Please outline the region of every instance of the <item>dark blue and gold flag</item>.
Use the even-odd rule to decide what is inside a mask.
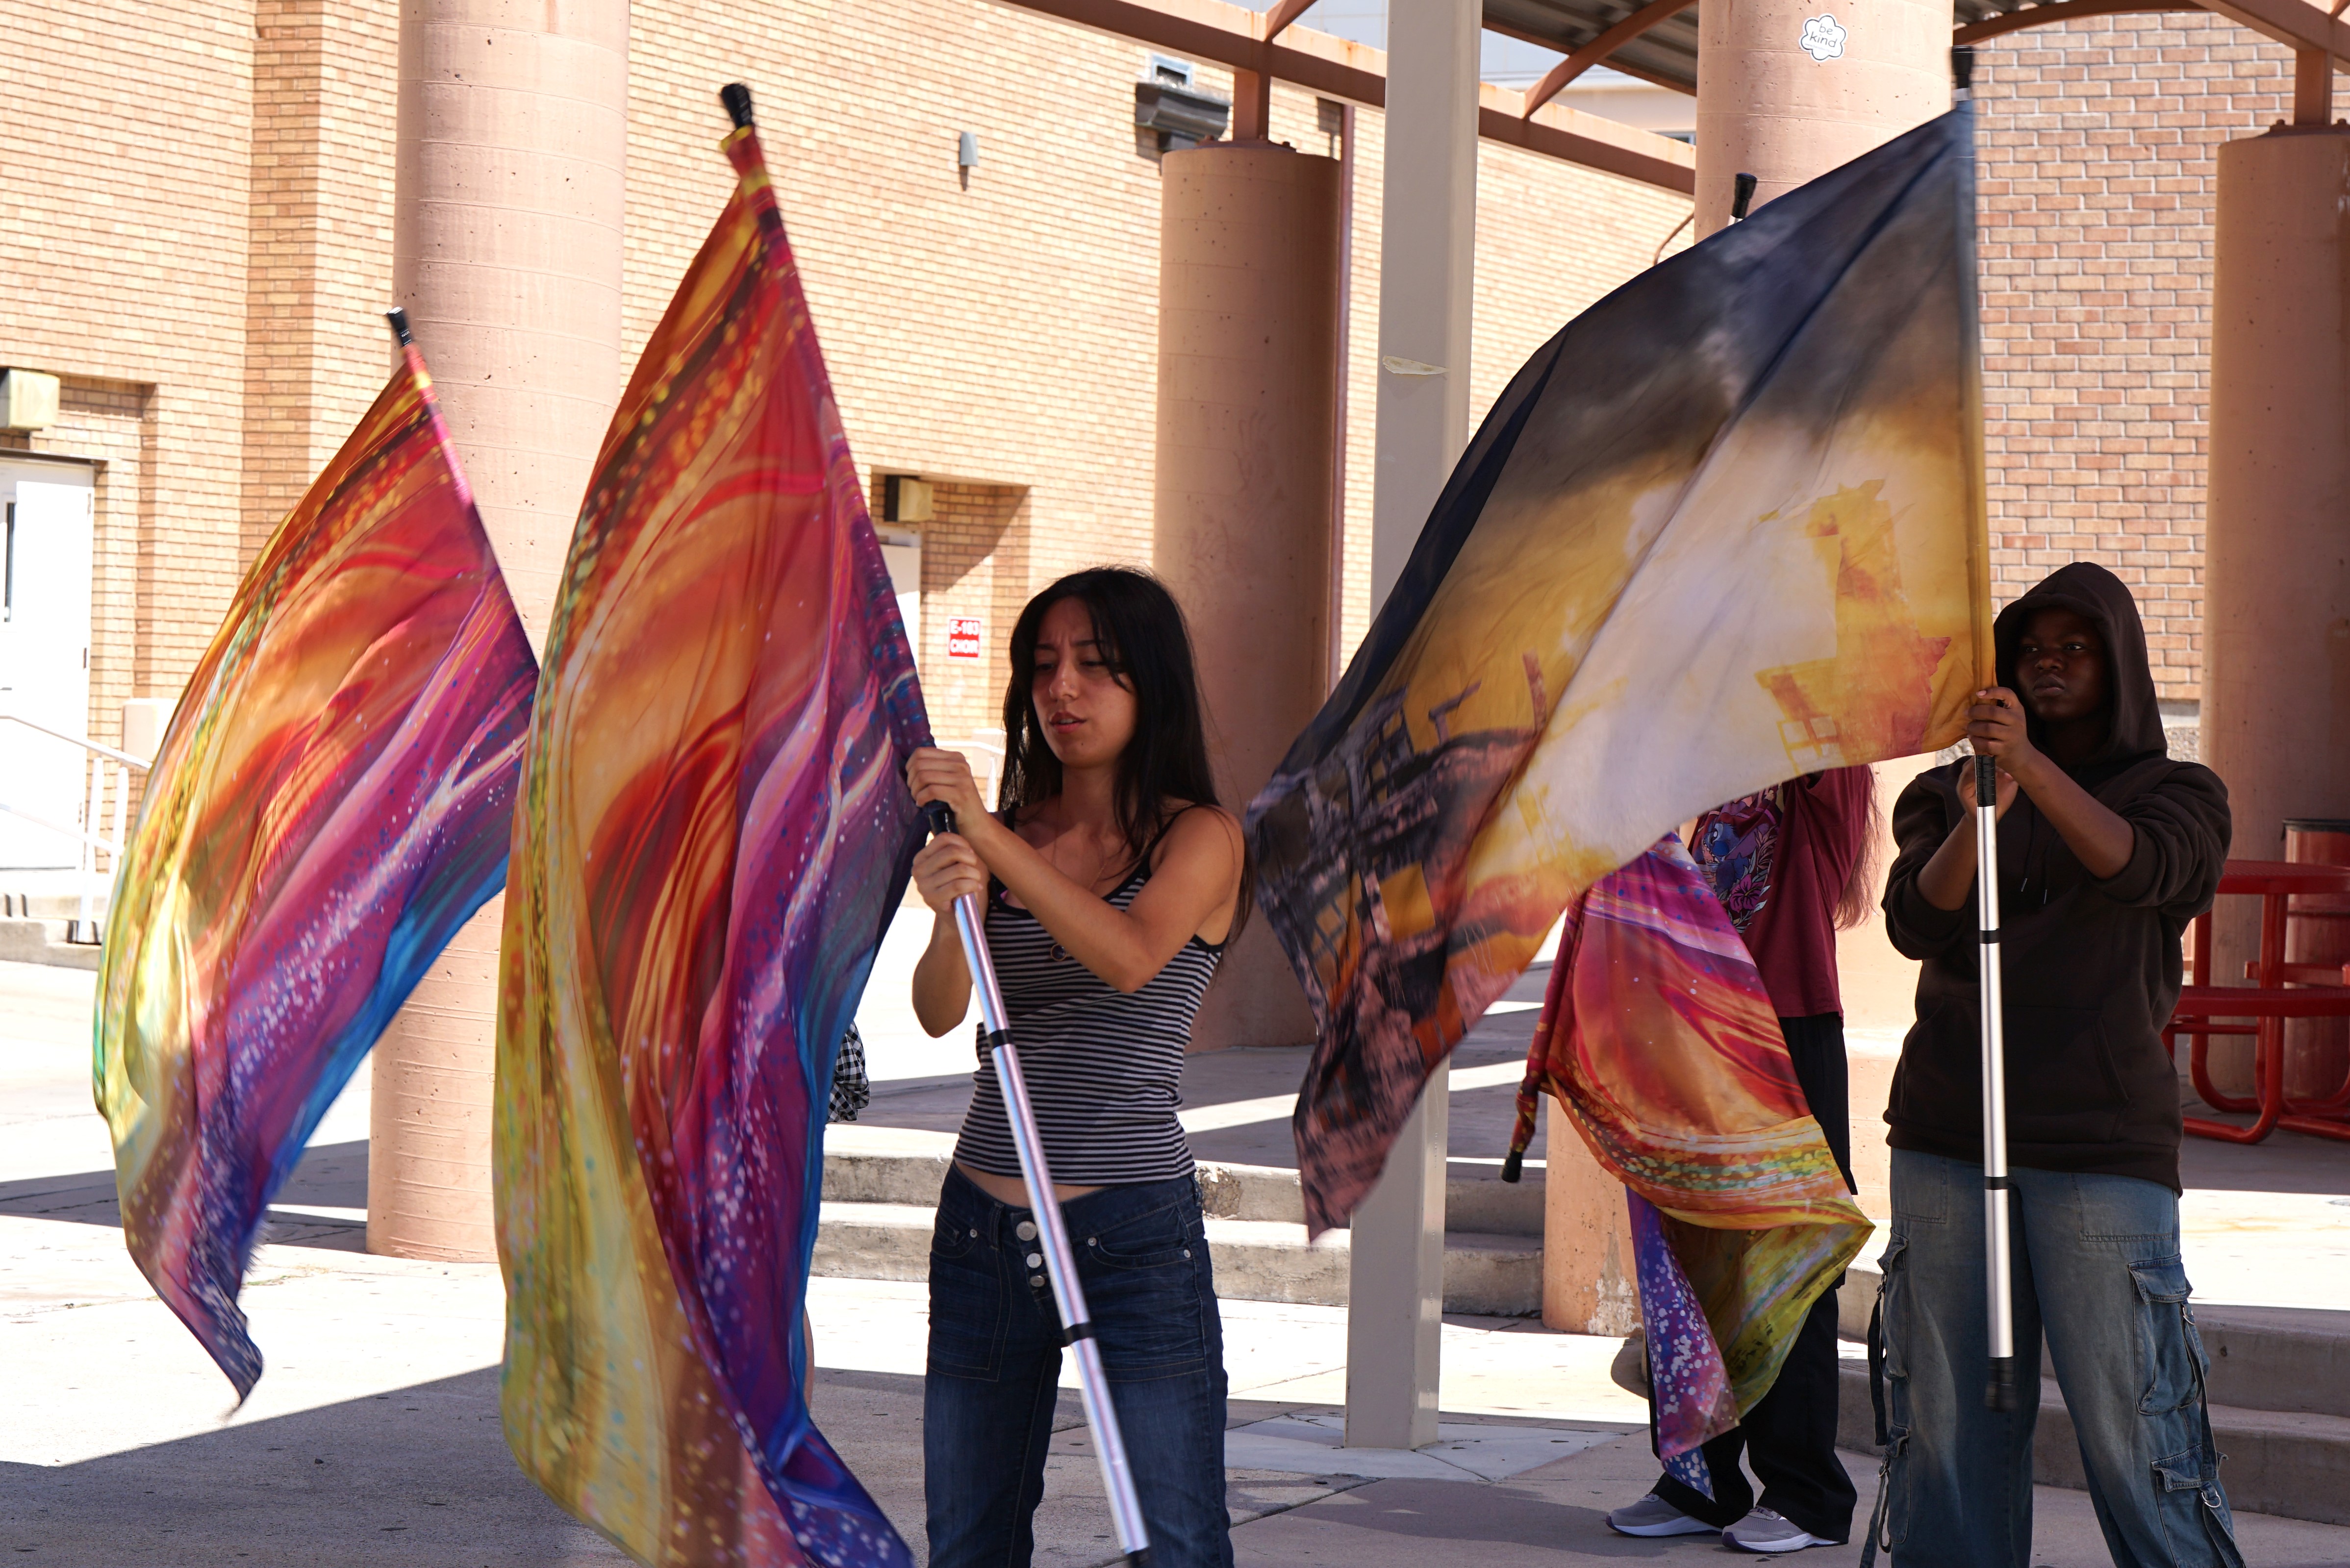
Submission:
[[[1320,1034],[1295,1119],[1311,1229],[1341,1223],[1379,1176],[1397,1129],[1456,1041],[1525,967],[1568,902],[1700,809],[1816,770],[1928,752],[1957,739],[1986,658],[1988,592],[1974,275],[1971,111],[1964,104],[1638,277],[1567,326],[1516,374],[1460,462],[1345,680],[1248,811],[1259,900],[1315,1005]]]

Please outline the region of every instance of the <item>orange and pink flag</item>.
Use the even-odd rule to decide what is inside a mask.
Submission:
[[[577,526],[548,639],[514,843],[503,950],[494,1154],[500,1252],[510,1296],[503,1393],[506,1434],[522,1468],[565,1507],[644,1563],[908,1565],[908,1548],[809,1418],[803,1305],[820,1199],[822,1146],[834,1062],[921,835],[901,769],[929,731],[881,550],[871,527],[755,132],[745,124],[724,141],[736,188],[649,343],[615,415]]]

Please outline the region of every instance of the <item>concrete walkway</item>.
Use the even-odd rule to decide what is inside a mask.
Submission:
[[[0,1354],[16,1417],[0,1429],[0,1545],[14,1561],[57,1565],[328,1563],[362,1568],[514,1568],[620,1563],[619,1554],[542,1498],[506,1455],[495,1402],[504,1301],[494,1266],[417,1263],[364,1254],[366,1076],[337,1106],[277,1208],[244,1298],[269,1370],[244,1408],[127,1261],[116,1226],[108,1139],[88,1100],[89,975],[36,965],[0,965]],[[1344,1388],[1343,1313],[1328,1308],[1232,1302],[1225,1309],[1233,1389],[1227,1459],[1240,1563],[1419,1568],[1447,1542],[1468,1544],[1477,1563],[1730,1561],[1710,1538],[1635,1542],[1607,1532],[1601,1516],[1653,1479],[1639,1405],[1607,1379],[1616,1342],[1552,1334],[1525,1320],[1448,1320],[1441,1443],[1416,1456],[1340,1450],[1332,1438]],[[926,1323],[920,1285],[819,1279],[810,1292],[820,1372],[811,1399],[818,1420],[921,1556],[920,1360]],[[1064,1397],[1037,1558],[1058,1568],[1090,1568],[1116,1555],[1076,1400]],[[2350,1564],[2350,1530],[2247,1516],[2241,1532],[2250,1562],[2277,1568]],[[2085,1493],[2042,1489],[2035,1565],[2089,1568],[2106,1561]],[[1262,1067],[1233,1078],[1226,1106],[1263,1097]],[[1806,1563],[1856,1562],[1858,1545],[1805,1553]],[[1867,1504],[1874,1466],[1849,1457]]]

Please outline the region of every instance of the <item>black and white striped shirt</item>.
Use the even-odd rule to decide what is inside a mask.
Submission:
[[[1182,1064],[1193,1021],[1224,949],[1192,937],[1158,975],[1132,994],[1120,992],[1064,951],[1029,911],[1009,905],[1000,886],[992,886],[985,926],[1010,1028],[1054,1181],[1086,1186],[1142,1183],[1189,1175],[1194,1164],[1177,1115]],[[982,1172],[1016,1178],[1022,1174],[993,1065],[983,1057],[954,1158]],[[1144,886],[1149,871],[1142,867],[1106,899],[1123,912]]]

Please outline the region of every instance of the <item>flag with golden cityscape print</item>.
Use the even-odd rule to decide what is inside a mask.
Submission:
[[[1342,1223],[1378,1179],[1398,1129],[1454,1044],[1526,966],[1569,900],[1698,812],[1794,775],[1935,750],[1958,739],[1983,659],[1975,616],[1988,599],[1975,301],[1970,109],[1963,104],[1639,276],[1570,323],[1515,375],[1461,458],[1345,679],[1249,809],[1258,900],[1309,995],[1320,1027],[1294,1121],[1312,1231]]]

